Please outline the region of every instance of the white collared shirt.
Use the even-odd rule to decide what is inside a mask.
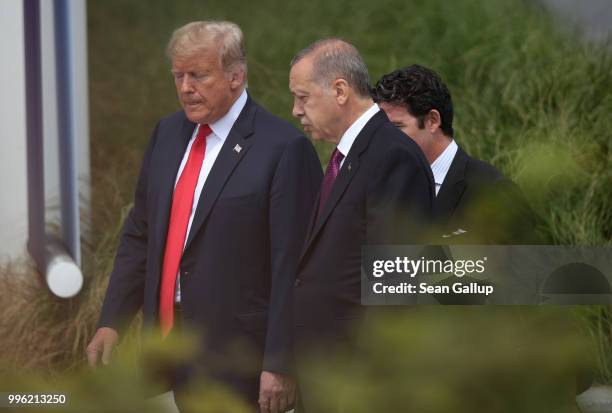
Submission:
[[[377,104],[374,104],[366,111],[345,131],[339,142],[337,146],[338,151],[344,156],[340,164],[341,168],[356,138],[366,124],[380,109]]]
[[[236,120],[246,104],[247,98],[246,89],[245,89],[226,114],[216,121],[208,125],[213,132],[207,137],[206,144],[205,155],[201,169],[198,178],[194,194],[193,203],[189,219],[185,241],[187,241],[192,224],[203,187],[215,161]],[[187,161],[191,148],[200,127],[199,123],[194,130],[185,152],[177,173],[175,180],[175,187]],[[175,295],[175,302],[180,302],[180,277],[177,276]]]
[[[451,142],[445,149],[434,161],[430,166],[433,174],[435,185],[435,192],[437,196],[447,174],[458,149],[458,146],[453,139]]]

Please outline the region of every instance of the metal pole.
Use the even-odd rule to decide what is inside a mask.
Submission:
[[[50,289],[55,295],[65,298],[72,297],[80,291],[83,283],[82,273],[71,257],[66,252],[64,243],[48,238],[45,231],[44,166],[42,100],[40,9],[40,0],[24,0],[24,24],[26,99],[28,195],[28,223],[29,227],[28,250],[39,270],[43,275]],[[74,153],[70,154],[74,149],[67,148],[68,157],[72,156],[74,163]],[[68,227],[72,234],[74,230],[72,223],[68,222]]]
[[[45,205],[44,190],[42,115],[42,88],[41,65],[40,14],[40,5],[39,0],[24,0],[24,28],[25,60],[26,123],[27,145],[27,171],[28,193],[28,239],[27,248],[39,268],[45,268],[45,232],[44,209]]]
[[[60,175],[61,213],[62,238],[69,254],[80,267],[81,261],[80,236],[80,220],[77,178],[76,155],[75,97],[74,72],[74,44],[72,23],[69,0],[54,0],[56,70],[58,123],[58,140]]]

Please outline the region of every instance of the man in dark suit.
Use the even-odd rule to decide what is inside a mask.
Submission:
[[[302,410],[319,413],[326,411],[323,401],[316,396],[316,387],[325,378],[308,373],[310,355],[317,354],[322,365],[354,351],[360,324],[364,317],[364,307],[360,306],[361,286],[361,249],[367,244],[387,244],[418,241],[432,206],[434,190],[431,172],[420,148],[393,126],[369,95],[367,67],[354,46],[340,39],[325,39],[316,42],[296,55],[291,64],[290,89],[294,97],[293,114],[314,140],[323,140],[335,145],[310,222],[307,238],[300,258],[294,293],[297,375]]]
[[[175,393],[188,383],[198,368],[206,368],[207,376],[235,391],[255,408],[258,402],[262,412],[284,412],[293,401],[294,385],[291,375],[293,359],[291,337],[291,297],[300,250],[306,233],[308,219],[322,178],[321,166],[311,142],[291,125],[274,116],[252,100],[246,92],[246,63],[242,33],[236,24],[228,22],[203,21],[191,23],[175,31],[167,49],[182,110],[161,120],[154,130],[147,148],[136,188],[134,205],[126,220],[97,331],[87,350],[90,363],[95,365],[101,352],[103,362],[107,363],[118,336],[139,309],[143,307],[144,325],[151,327],[160,326],[162,338],[177,332],[178,327],[201,333],[198,357],[188,366],[177,369],[172,379]],[[236,356],[249,361],[249,365],[232,366]]]
[[[417,65],[411,65],[383,76],[372,90],[372,96],[393,123],[415,141],[421,147],[431,166],[435,182],[436,194],[434,205],[434,216],[444,238],[452,238],[452,242],[523,243],[533,239],[533,215],[523,195],[516,185],[490,164],[470,157],[454,140],[453,121],[453,107],[450,92],[437,73],[430,69]]]

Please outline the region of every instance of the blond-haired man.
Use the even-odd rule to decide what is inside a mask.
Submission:
[[[291,324],[291,295],[298,257],[314,200],[322,178],[322,171],[312,144],[295,128],[271,114],[252,100],[246,91],[247,68],[242,31],[231,22],[202,21],[188,24],[174,32],[166,50],[182,110],[159,121],[153,132],[145,155],[135,193],[134,206],[126,221],[96,334],[88,347],[89,362],[95,365],[100,353],[105,362],[125,325],[142,306],[146,326],[160,326],[162,338],[186,327],[202,333],[198,358],[188,367],[177,369],[171,380],[176,394],[200,367],[205,367],[208,377],[228,386],[250,403],[265,412],[284,412],[293,401],[294,384],[291,376],[291,336],[287,334]],[[235,365],[236,355],[251,361],[250,365]]]

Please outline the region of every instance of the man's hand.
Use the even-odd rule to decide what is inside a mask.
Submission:
[[[116,330],[108,327],[103,327],[98,329],[91,341],[87,347],[86,351],[89,365],[94,368],[97,366],[99,352],[103,353],[101,359],[104,365],[110,364],[112,352],[118,341],[118,334]]]
[[[294,403],[295,395],[295,381],[292,377],[266,371],[262,371],[260,378],[259,404],[261,413],[284,413]]]

